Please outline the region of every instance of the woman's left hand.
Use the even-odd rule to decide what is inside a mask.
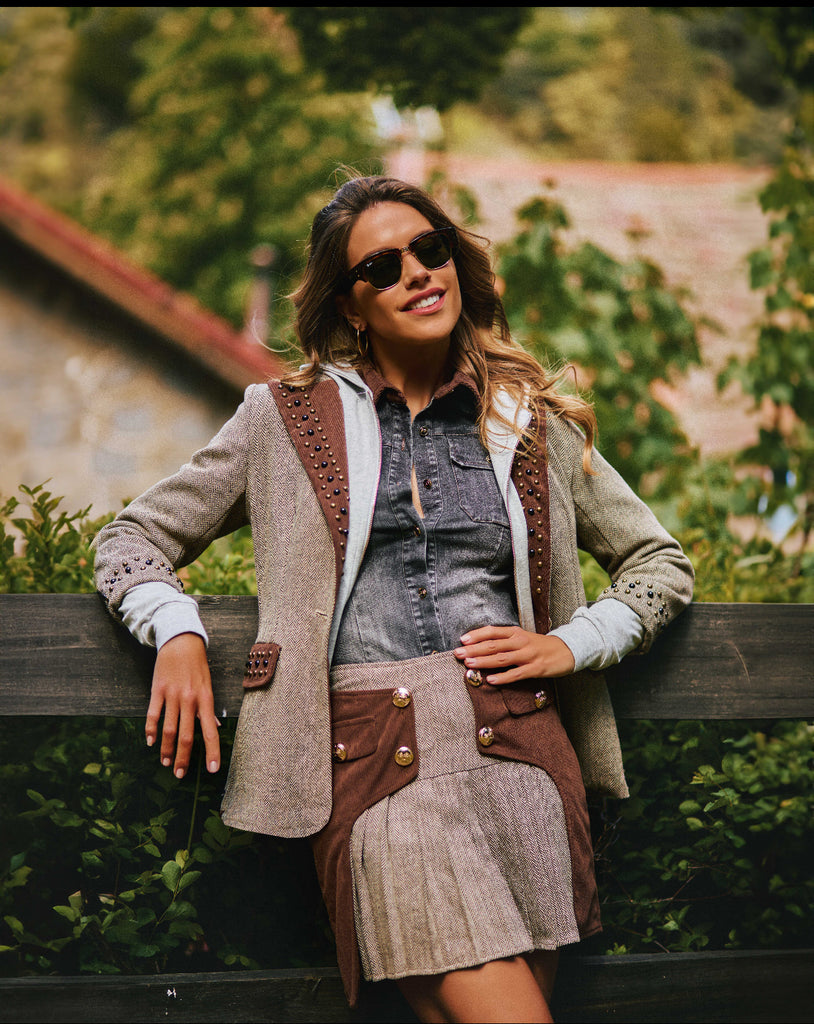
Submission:
[[[566,644],[557,637],[542,635],[527,631],[518,626],[509,627],[487,626],[470,631],[461,637],[462,646],[457,648],[454,653],[467,667],[479,669],[484,673],[486,681],[493,684],[503,684],[531,678],[551,678],[571,674],[575,667],[574,657]],[[490,675],[487,670],[501,670]]]

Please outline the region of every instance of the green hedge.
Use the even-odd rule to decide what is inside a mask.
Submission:
[[[141,720],[0,719],[0,972],[7,975],[177,971],[331,964],[334,949],[306,842],[281,841],[230,830],[217,817],[223,778],[202,771],[202,747],[193,756],[193,770],[179,782],[144,745]],[[631,793],[629,801],[603,801],[592,806],[597,865],[605,931],[586,944],[594,953],[813,946],[814,890],[808,854],[814,841],[814,737],[807,723],[665,722],[620,722]],[[61,511],[61,500],[42,487],[21,488],[23,503],[11,499],[0,510],[0,588],[8,592],[91,592],[89,541],[103,521]],[[686,509],[687,533],[681,537],[700,572],[698,597],[707,600],[777,600],[790,593],[788,557],[762,542],[744,545]],[[251,541],[244,530],[214,545],[185,575],[190,592],[254,593]],[[586,560],[584,571],[589,592],[604,582],[600,569]],[[235,724],[226,722],[220,736],[228,759]],[[810,578],[803,575],[795,593],[806,599]]]

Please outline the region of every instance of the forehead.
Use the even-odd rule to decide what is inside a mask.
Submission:
[[[349,236],[347,254],[348,265],[352,267],[369,255],[386,248],[403,247],[419,234],[432,229],[433,225],[415,208],[403,203],[385,202],[366,209],[356,220]]]

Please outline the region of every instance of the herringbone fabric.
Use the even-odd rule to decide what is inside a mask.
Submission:
[[[101,531],[95,542],[97,585],[114,615],[126,590],[141,582],[157,580],[182,588],[175,571],[193,560],[216,538],[250,521],[253,533],[259,597],[258,641],[281,645],[274,679],[265,687],[246,691],[223,806],[224,821],[237,828],[282,836],[308,836],[322,829],[331,813],[330,713],[328,683],[330,633],[337,602],[337,533],[326,523],[326,513],[295,447],[269,387],[255,384],[247,390],[243,404],[216,437],[174,476],[150,489]],[[565,623],[585,600],[577,549],[583,545],[607,568],[617,587],[599,596],[620,599],[638,611],[646,630],[643,651],[691,599],[693,576],[690,564],[677,544],[608,464],[597,456],[598,475],[587,477],[581,469],[582,438],[578,431],[557,417],[547,417],[547,477],[550,519],[550,621],[536,624],[541,631]],[[586,671],[558,682],[558,703],[589,787],[618,797],[627,794],[620,749],[607,689],[600,674]],[[362,452],[365,466],[374,458],[377,435],[375,412],[364,405],[365,393],[346,384],[326,383],[319,417],[329,437],[343,436],[351,463]],[[358,492],[367,485],[351,472],[349,479],[350,527],[348,546],[359,557],[364,548],[364,511],[361,533],[354,533],[354,508],[365,509]],[[529,561],[525,522],[517,530],[512,519],[518,589],[528,588]],[[235,665],[236,686],[243,670]]]
[[[572,776],[563,783],[571,791],[561,794],[550,774],[535,765],[491,757],[478,743],[476,721],[462,666],[450,653],[400,662],[339,666],[332,674],[332,688],[339,693],[400,686],[409,690],[415,711],[418,769],[416,780],[362,812],[352,829],[351,848],[357,936],[364,975],[373,980],[444,972],[535,949],[553,949],[574,942],[600,928],[593,872],[581,870],[573,876],[570,843],[579,842],[586,848],[575,851],[581,869],[591,862],[590,840],[584,827],[584,795],[575,761]],[[537,757],[558,746],[557,733],[562,730],[554,709],[530,713],[537,727]],[[579,806],[578,820],[568,820],[568,808]]]

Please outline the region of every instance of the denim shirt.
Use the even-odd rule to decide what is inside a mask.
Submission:
[[[518,623],[509,517],[487,452],[477,435],[477,398],[466,384],[455,380],[437,392],[430,404],[413,419],[403,395],[379,381],[374,391],[382,438],[382,465],[370,537],[356,582],[342,617],[332,663],[336,664],[401,660],[453,649],[466,631],[484,625],[514,625]],[[413,465],[423,517],[415,507],[410,479]]]

